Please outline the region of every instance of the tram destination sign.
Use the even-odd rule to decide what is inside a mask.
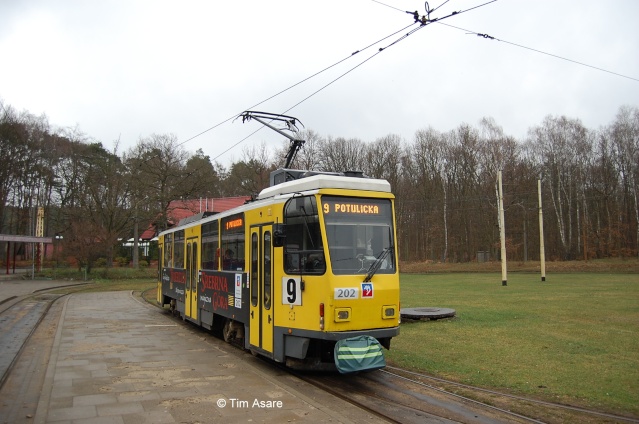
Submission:
[[[339,201],[330,200],[330,201],[323,201],[323,210],[324,214],[336,214],[359,215],[380,215],[380,208],[378,204],[361,202]]]

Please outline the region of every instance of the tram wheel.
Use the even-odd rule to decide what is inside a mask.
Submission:
[[[225,342],[230,343],[235,337],[235,331],[232,324],[232,320],[226,318],[223,330],[223,338]]]

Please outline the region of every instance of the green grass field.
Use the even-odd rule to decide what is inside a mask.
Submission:
[[[546,282],[541,282],[538,274],[510,273],[507,286],[502,286],[500,273],[401,274],[401,307],[444,307],[456,309],[456,318],[433,321],[405,321],[401,326],[401,335],[394,339],[387,357],[390,364],[428,373],[468,384],[539,397],[547,400],[565,402],[613,412],[639,415],[639,274],[573,273],[548,275]]]

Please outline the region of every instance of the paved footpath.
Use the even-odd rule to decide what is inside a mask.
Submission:
[[[378,418],[299,380],[271,364],[231,346],[196,328],[183,325],[159,309],[146,303],[129,292],[78,293],[66,297],[57,329],[33,423],[105,424],[247,422],[329,422],[360,423],[381,422]]]

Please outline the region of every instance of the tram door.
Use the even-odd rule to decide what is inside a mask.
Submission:
[[[185,264],[186,268],[186,282],[185,305],[185,315],[195,320],[197,319],[198,273],[198,267],[197,263],[198,259],[198,247],[197,238],[187,240]]]
[[[272,239],[272,225],[251,228],[251,255],[250,286],[251,294],[250,317],[250,344],[268,352],[273,352],[273,332],[274,324],[273,291],[273,272],[272,256],[273,252]]]

